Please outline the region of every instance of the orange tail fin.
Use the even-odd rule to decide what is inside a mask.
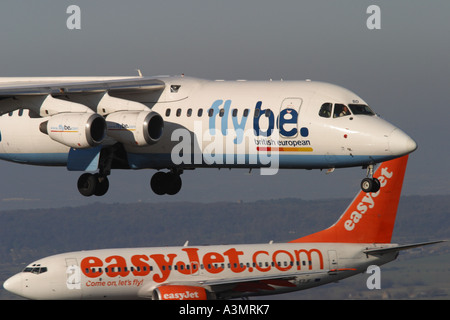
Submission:
[[[360,191],[353,201],[340,218],[334,225],[322,231],[291,241],[292,242],[330,242],[353,243],[390,243],[395,222],[396,215],[408,159],[408,155],[396,159],[382,163],[373,176],[380,180],[381,187],[379,191],[375,193],[367,193]]]

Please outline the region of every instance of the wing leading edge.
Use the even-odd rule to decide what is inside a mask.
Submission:
[[[161,80],[153,78],[138,77],[128,78],[119,78],[106,78],[99,80],[96,78],[89,79],[85,78],[74,78],[74,81],[69,78],[62,78],[61,82],[53,78],[46,79],[40,78],[25,80],[26,79],[7,82],[0,82],[0,115],[22,108],[25,102],[33,101],[29,99],[41,101],[45,96],[60,97],[66,98],[72,96],[99,94],[107,93],[114,97],[151,94],[164,91],[165,83]]]

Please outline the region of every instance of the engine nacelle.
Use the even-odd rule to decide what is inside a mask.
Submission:
[[[153,291],[153,300],[208,300],[208,293],[205,288],[193,286],[175,285],[165,285],[157,288]]]
[[[47,121],[41,123],[39,128],[41,132],[47,134],[50,138],[67,146],[79,149],[94,147],[102,143],[106,135],[106,122],[104,118],[98,114],[92,113],[63,113],[54,115]]]
[[[164,126],[164,122],[162,118],[158,113],[150,111],[120,111],[108,115],[106,118],[107,122],[107,132],[108,136],[122,143],[137,146],[146,146],[154,144],[161,138]]]

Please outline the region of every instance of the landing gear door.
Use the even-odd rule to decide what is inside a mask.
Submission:
[[[102,146],[97,146],[97,147],[85,149],[78,149],[70,148],[67,165],[67,169],[70,171],[97,171],[98,167],[100,156]]]
[[[299,133],[299,118],[300,110],[302,103],[302,98],[287,98],[282,101],[282,103],[279,116],[277,120],[277,124],[279,129],[280,137],[285,138],[296,138]]]

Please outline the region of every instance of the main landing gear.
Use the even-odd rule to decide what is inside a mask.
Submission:
[[[111,169],[130,169],[127,158],[126,152],[122,144],[118,143],[101,149],[98,167],[98,173],[93,174],[89,173],[84,173],[79,177],[77,185],[79,192],[84,196],[88,197],[93,195],[97,196],[101,196],[105,195],[109,188],[109,182],[108,177],[111,173]],[[165,195],[163,194],[173,195],[177,194],[180,190],[182,186],[182,181],[180,176],[184,171],[181,169],[173,168],[168,172],[158,172],[153,175],[150,182],[151,189],[158,195]]]
[[[372,192],[378,192],[380,188],[380,183],[378,179],[377,178],[373,178],[373,168],[374,168],[373,164],[372,164],[367,167],[367,177],[362,180],[361,183],[361,190],[367,193]]]
[[[177,194],[180,190],[182,186],[182,181],[180,175],[182,172],[182,170],[172,170],[168,172],[158,172],[153,175],[151,179],[150,184],[151,188],[155,194],[160,195],[168,194],[169,195],[173,195]]]
[[[109,187],[109,182],[108,178],[97,173],[98,174],[83,173],[78,180],[77,186],[80,193],[85,196],[90,196],[94,195],[99,196],[103,196],[108,191]]]
[[[167,172],[158,172],[153,175],[150,182],[151,188],[155,194],[160,195],[168,194],[169,195],[174,195],[178,193],[182,186],[182,180],[180,176],[182,172],[181,170],[174,170]],[[99,174],[83,173],[78,180],[77,186],[80,193],[84,196],[88,197],[93,195],[97,196],[101,196],[105,195],[109,188],[109,181],[106,175]]]

